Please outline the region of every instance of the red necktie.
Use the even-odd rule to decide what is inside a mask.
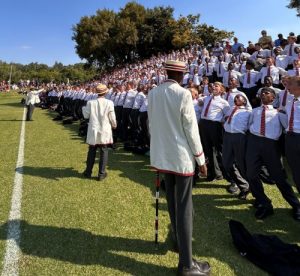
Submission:
[[[227,93],[226,97],[226,101],[228,101],[229,97],[231,91],[229,90]]]
[[[250,71],[248,71],[247,76],[247,84],[251,84],[250,83],[251,78],[250,80],[251,76],[251,75]]]
[[[293,132],[294,128],[294,108],[295,102],[298,100],[294,98],[291,109],[289,122],[289,126],[288,130],[289,132]]]
[[[208,103],[205,110],[204,115],[206,118],[207,116],[211,102],[212,102],[213,97],[212,96]]]
[[[229,83],[231,78],[231,71],[229,71],[228,78],[228,85],[229,87]]]
[[[293,44],[290,44],[289,55],[290,56],[292,56],[292,50]]]
[[[285,90],[282,102],[282,106],[286,106],[287,94],[288,93],[286,88]]]
[[[263,136],[265,136],[265,127],[266,129],[265,123],[266,107],[267,106],[262,106],[261,120],[260,129],[260,134]]]
[[[271,76],[271,67],[270,66],[268,67],[267,76]]]
[[[239,108],[238,106],[235,106],[230,115],[228,118],[228,121],[227,121],[229,125],[231,122],[232,118],[235,113]]]

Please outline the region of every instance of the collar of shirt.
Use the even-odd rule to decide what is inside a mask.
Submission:
[[[272,104],[266,105],[264,105],[262,103],[261,108],[263,108],[263,106],[264,106],[269,110],[275,109],[274,108]]]

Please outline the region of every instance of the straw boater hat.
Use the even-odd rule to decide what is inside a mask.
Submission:
[[[97,85],[96,89],[96,93],[100,96],[105,95],[108,91],[108,90],[107,86],[103,84],[98,84],[100,85]]]
[[[172,60],[167,60],[164,67],[165,70],[172,71],[184,72],[188,71],[186,69],[186,63],[184,62]]]

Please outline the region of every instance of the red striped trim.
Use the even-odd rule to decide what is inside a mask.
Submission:
[[[202,153],[197,153],[197,154],[193,156],[195,157],[201,157],[199,156],[203,155],[204,152],[200,152]]]
[[[181,176],[193,176],[194,174],[194,172],[188,173],[180,173],[172,171],[159,169],[152,166],[151,167],[151,168],[162,173],[168,173]]]

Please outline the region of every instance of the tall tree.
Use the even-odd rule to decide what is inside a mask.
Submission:
[[[300,1],[298,0],[290,0],[290,2],[288,6],[287,7],[292,9],[296,9],[297,11],[297,16],[300,17]]]
[[[86,59],[89,64],[97,64],[100,68],[105,69],[109,66],[113,66],[119,63],[126,62],[130,62],[137,56],[143,58],[148,57],[159,52],[167,52],[175,48],[180,48],[192,43],[202,43],[205,45],[222,39],[231,37],[233,33],[222,30],[203,24],[199,24],[200,15],[188,15],[187,17],[181,16],[176,20],[173,15],[174,10],[171,6],[163,7],[161,6],[150,9],[146,9],[141,5],[135,2],[129,2],[117,13],[106,9],[97,11],[96,15],[82,17],[79,23],[73,27],[73,39],[76,43],[76,50],[80,58]]]

